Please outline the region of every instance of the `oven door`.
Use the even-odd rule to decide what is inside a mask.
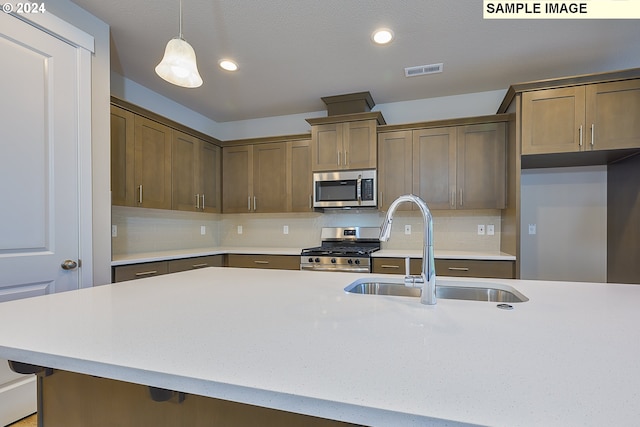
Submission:
[[[319,208],[368,207],[377,207],[376,192],[376,173],[373,169],[365,171],[347,171],[314,173],[313,177],[314,185],[313,191],[314,203],[314,207]]]

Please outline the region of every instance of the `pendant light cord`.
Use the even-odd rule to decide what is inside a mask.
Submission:
[[[180,0],[179,3],[179,38],[181,39],[185,39],[183,38],[182,25],[182,0]]]

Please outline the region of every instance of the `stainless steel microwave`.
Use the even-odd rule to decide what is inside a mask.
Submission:
[[[351,170],[347,171],[323,172],[317,172],[313,174],[313,206],[316,208],[344,208],[367,207],[377,207],[377,191],[376,174],[376,170],[360,170],[358,171]]]

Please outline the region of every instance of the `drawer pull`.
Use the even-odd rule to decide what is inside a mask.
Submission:
[[[380,266],[382,267],[380,268],[389,268],[398,269],[401,267],[397,265],[390,265],[384,264]]]
[[[469,268],[467,267],[449,267],[448,270],[453,271],[469,271]]]
[[[195,269],[206,267],[209,265],[206,263],[202,263],[200,264],[196,264],[192,265],[192,268]]]
[[[157,270],[150,270],[152,271],[139,272],[135,273],[135,277],[136,275],[137,277],[150,275],[157,274]]]
[[[257,264],[269,264],[269,261],[257,260],[255,260],[254,263]]]

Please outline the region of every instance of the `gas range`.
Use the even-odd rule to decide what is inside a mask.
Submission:
[[[332,227],[330,228],[322,228],[321,235],[321,246],[303,249],[301,253],[301,270],[326,271],[371,272],[371,253],[380,249],[379,234],[381,230],[377,227]]]

